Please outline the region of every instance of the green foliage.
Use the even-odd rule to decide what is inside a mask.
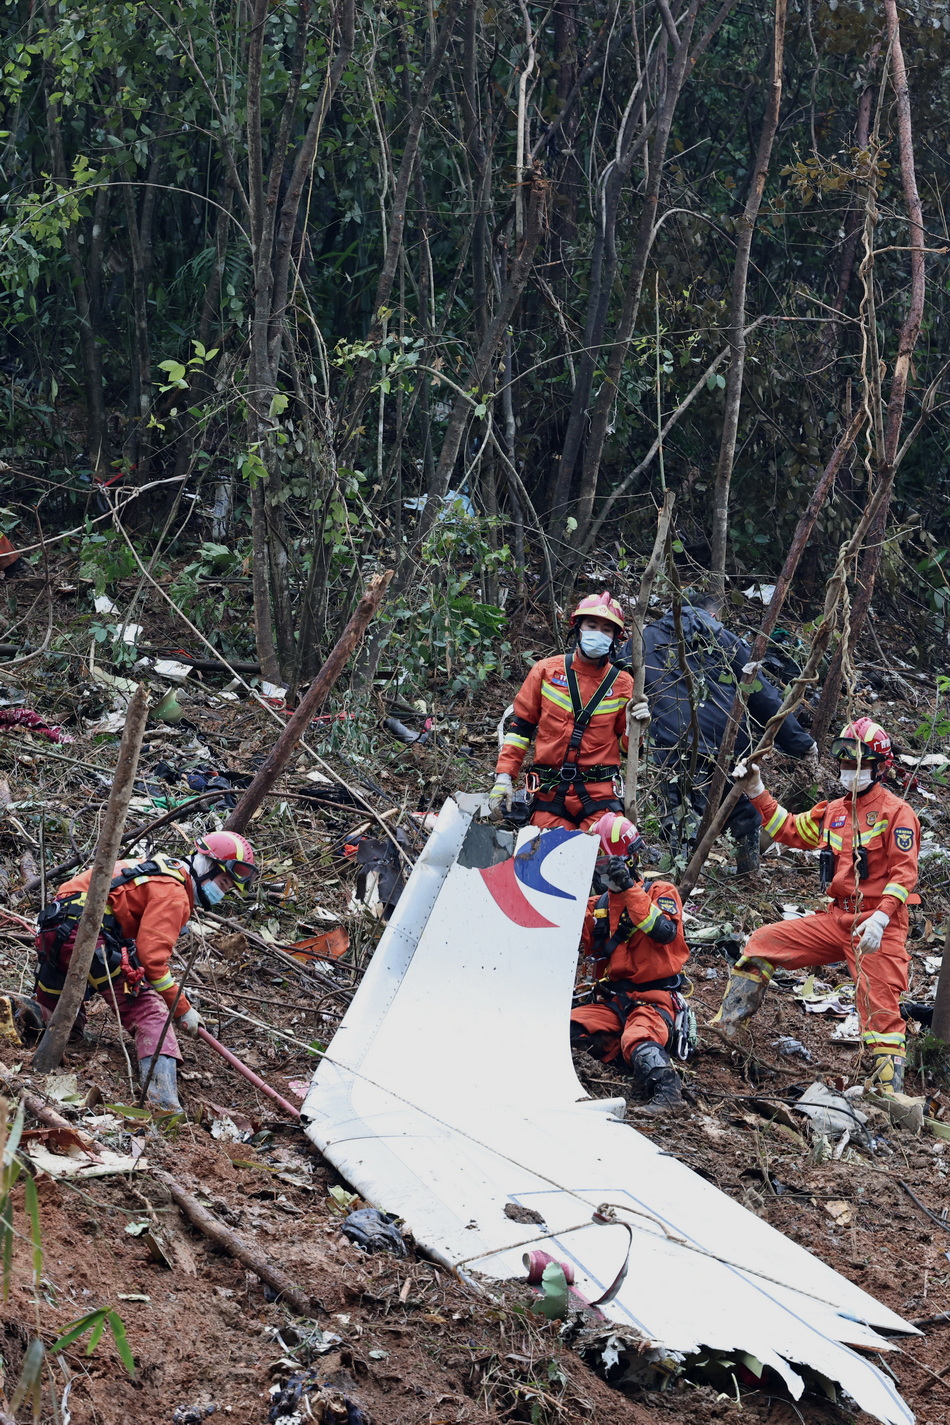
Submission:
[[[423,687],[429,676],[445,676],[450,692],[471,692],[504,668],[512,647],[504,637],[507,620],[504,610],[483,601],[480,586],[486,575],[501,573],[510,565],[511,554],[507,545],[493,548],[492,535],[498,534],[498,522],[468,513],[458,501],[437,520],[422,552],[420,578],[399,603],[384,610],[381,622],[388,627],[385,650],[406,676],[410,686]]]
[[[122,1364],[131,1376],[135,1377],[135,1362],[126,1337],[123,1320],[113,1308],[106,1307],[96,1309],[70,1324],[50,1348],[53,1353],[62,1352],[88,1332],[89,1338],[86,1349],[86,1356],[91,1355],[100,1341],[107,1325],[111,1333]]]
[[[97,595],[101,595],[124,579],[131,577],[138,572],[134,556],[120,533],[89,525],[81,541],[79,556],[79,578],[92,581]],[[105,630],[96,636],[102,641],[111,631]]]
[[[925,717],[918,725],[914,732],[914,737],[928,742],[932,739],[946,739],[950,737],[950,677],[937,673],[936,681],[937,700],[933,712]]]

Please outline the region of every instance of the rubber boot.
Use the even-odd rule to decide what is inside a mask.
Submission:
[[[667,1050],[653,1041],[644,1041],[635,1047],[629,1066],[634,1082],[648,1100],[644,1104],[632,1106],[631,1111],[635,1116],[647,1118],[684,1112],[687,1106],[682,1094],[680,1081]]]
[[[25,1047],[31,1048],[35,1046],[43,1034],[49,1016],[38,1002],[24,996],[11,997],[13,1004],[13,1021],[18,1034]]]
[[[905,1059],[903,1055],[889,1051],[875,1052],[872,1058],[873,1068],[866,1083],[868,1087],[886,1096],[904,1093]]]
[[[148,1105],[158,1110],[179,1113],[183,1111],[177,1092],[177,1080],[176,1061],[172,1056],[159,1054],[148,1088],[147,1099]],[[152,1065],[153,1055],[139,1059],[140,1084],[144,1084]]]
[[[754,957],[747,959],[742,956],[733,968],[721,1006],[710,1023],[717,1028],[728,1038],[733,1038],[745,1021],[751,1017],[762,1004],[775,967],[766,960]]]
[[[757,828],[752,834],[735,837],[735,860],[737,876],[757,876],[760,869],[760,855],[759,832]]]

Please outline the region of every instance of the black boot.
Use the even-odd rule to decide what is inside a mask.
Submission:
[[[17,1032],[25,1047],[33,1048],[42,1036],[49,1016],[43,1009],[38,1002],[25,996],[16,995],[10,997],[13,1002],[13,1021]]]
[[[636,1045],[629,1066],[634,1081],[647,1099],[646,1103],[631,1108],[632,1114],[642,1117],[654,1117],[669,1113],[679,1113],[685,1111],[687,1106],[682,1094],[680,1081],[667,1050],[653,1041],[646,1041]]]

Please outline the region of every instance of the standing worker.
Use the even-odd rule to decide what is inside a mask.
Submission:
[[[140,863],[117,862],[84,999],[88,1000],[96,991],[117,1007],[122,1026],[134,1036],[141,1083],[151,1075],[147,1100],[155,1108],[180,1112],[175,1061],[182,1059],[173,1028],[169,1025],[153,1070],[152,1063],[169,1009],[174,1005],[175,1025],[194,1038],[204,1021],[171,975],[170,963],[176,942],[197,904],[209,910],[231,890],[245,897],[257,874],[253,848],[243,836],[225,830],[197,838],[191,856],[183,860],[158,854]],[[39,918],[36,945],[38,962],[33,1001],[26,1001],[21,1020],[30,1017],[33,1031],[39,1032],[50,1018],[62,991],[92,873],[90,867],[61,885]],[[80,1030],[85,1022],[85,1008],[81,1008],[76,1024]]]
[[[821,888],[830,901],[826,910],[794,920],[762,926],[752,934],[731,975],[722,1006],[713,1021],[730,1039],[762,1003],[775,967],[810,968],[845,960],[856,987],[856,1006],[864,1044],[874,1063],[869,1079],[887,1093],[903,1092],[905,1039],[899,996],[907,989],[909,957],[905,944],[908,926],[907,900],[916,885],[920,830],[918,818],[908,803],[885,787],[883,778],[893,761],[889,734],[866,716],[846,725],[830,750],[839,761],[843,795],[793,816],[766,791],[757,766],[738,763],[734,775],[763,817],[770,836],[788,846],[820,852]]]
[[[638,738],[650,717],[646,702],[632,705],[633,679],[609,661],[625,631],[621,607],[606,593],[584,597],[572,614],[567,653],[539,660],[530,671],[516,697],[509,732],[505,735],[488,801],[492,812],[511,809],[514,779],[519,773],[529,744],[536,735],[535,760],[527,780],[534,797],[530,822],[539,827],[589,828],[605,811],[622,812],[621,767],[631,729]]]
[[[609,890],[589,901],[580,944],[583,954],[594,959],[597,978],[591,997],[571,1010],[571,1048],[584,1050],[606,1064],[620,1059],[648,1101],[633,1111],[645,1117],[684,1110],[685,1104],[670,1050],[683,1061],[691,1048],[690,1012],[679,992],[685,983],[681,971],[690,953],[682,931],[682,901],[674,885],[657,879],[645,886],[639,871],[639,855],[644,843],[635,825],[620,814],[606,813],[591,830],[599,836],[603,855],[597,862]]]

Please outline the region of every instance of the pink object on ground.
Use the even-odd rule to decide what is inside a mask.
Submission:
[[[300,1119],[300,1110],[283,1098],[205,1029],[199,1025],[198,1036],[212,1048],[261,1092],[278,1104],[282,1109],[294,1118]]]
[[[74,737],[59,726],[48,724],[42,716],[30,709],[0,709],[0,728],[7,726],[24,726],[53,742],[60,743],[74,743]]]

